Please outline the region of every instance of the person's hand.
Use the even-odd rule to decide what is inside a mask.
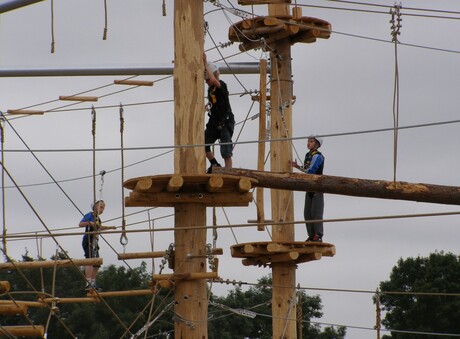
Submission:
[[[289,163],[292,167],[299,168],[299,165],[297,164],[297,160],[294,161],[290,160],[289,159]]]

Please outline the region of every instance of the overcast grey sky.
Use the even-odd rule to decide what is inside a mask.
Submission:
[[[393,127],[393,95],[395,75],[395,51],[391,39],[389,7],[368,6],[317,0],[298,0],[298,4],[320,7],[303,7],[303,15],[328,20],[334,29],[330,39],[310,44],[297,44],[292,47],[295,104],[293,108],[294,137],[303,137],[315,132],[324,136],[325,174],[350,177],[393,180],[393,132],[341,135],[337,134]],[[173,60],[173,0],[166,0],[166,16],[162,16],[162,1],[129,1],[113,0],[108,2],[108,39],[103,42],[104,14],[103,1],[55,1],[54,15],[55,53],[51,55],[51,2],[47,1],[0,15],[0,69],[138,66],[168,64]],[[19,137],[33,150],[91,149],[92,145],[91,124],[91,104],[85,103],[62,109],[68,103],[56,101],[59,96],[89,91],[86,95],[104,96],[95,104],[97,115],[97,148],[118,148],[120,144],[118,104],[125,104],[125,147],[159,147],[173,145],[173,79],[162,76],[143,76],[138,79],[157,81],[153,87],[144,87],[118,93],[123,87],[109,84],[125,77],[0,78],[1,111],[31,106],[35,109],[56,110],[41,116],[11,119],[5,130],[5,151],[27,149]],[[326,223],[324,240],[336,246],[337,256],[298,266],[297,281],[304,287],[374,291],[380,282],[387,279],[398,259],[441,251],[458,253],[459,216],[430,217]],[[416,8],[460,12],[460,4],[455,0],[431,1],[412,0],[403,3],[402,26],[398,51],[400,109],[399,126],[458,120],[460,78],[456,75],[460,67],[459,14],[410,10]],[[60,183],[61,187],[78,207],[74,207],[55,184],[35,185],[52,181],[34,158],[27,152],[5,152],[5,166],[17,182],[49,228],[54,229],[76,227],[83,211],[88,212],[93,194],[91,152],[60,152],[36,152],[39,159],[57,181],[79,179]],[[401,130],[398,143],[397,180],[457,186],[460,178],[458,152],[460,143],[457,123]],[[370,294],[312,291],[321,295],[324,306],[321,322],[348,326],[348,338],[371,338],[376,332],[352,327],[372,328],[375,324],[375,308]],[[460,211],[455,206],[326,195],[325,219]],[[232,244],[269,240],[269,234],[246,228],[220,230],[217,245],[225,249],[220,261],[219,273],[221,278],[254,283],[270,269],[243,267],[239,260],[231,258],[229,248]],[[96,171],[106,170],[102,196],[107,203],[103,221],[121,216],[122,194],[119,152],[97,152]],[[125,152],[125,178],[173,172],[173,153],[164,148]],[[9,232],[43,232],[43,227],[16,190],[9,188],[6,192],[6,219]],[[218,43],[227,42],[228,26],[242,19],[205,1],[205,11],[211,37]],[[221,78],[228,83],[237,122],[258,112],[250,97],[237,95],[245,90],[233,76],[225,75]],[[256,168],[257,148],[255,144],[235,146],[234,167]],[[219,50],[230,62],[257,61],[266,55],[260,51],[239,54],[237,44]],[[227,208],[226,212],[232,225],[244,223],[256,217],[255,206],[245,208]],[[38,254],[36,240],[8,242],[9,255],[18,259],[26,247],[32,257]],[[172,209],[158,208],[150,211],[156,229],[173,226]],[[149,238],[143,235],[130,235],[126,252],[151,250]],[[73,258],[82,256],[80,236],[57,238]],[[154,238],[154,251],[165,250],[173,240],[172,232],[156,232]],[[240,141],[257,140],[258,119],[248,121],[241,132]],[[148,214],[144,212],[126,218],[130,229],[146,229]],[[267,6],[241,7],[234,0],[220,2],[226,7],[234,6],[264,16]],[[238,75],[245,89],[258,89],[258,75]],[[302,159],[306,151],[306,140],[295,140],[292,156]],[[106,243],[102,243],[105,264],[121,264]],[[294,193],[296,221],[302,219],[303,193]],[[219,60],[220,56],[208,35],[205,42],[209,60]],[[44,258],[51,256],[56,248],[51,239],[42,241]],[[118,251],[123,251],[118,235],[106,235],[106,239]],[[296,240],[306,239],[305,227],[299,223],[296,227]],[[222,295],[229,287],[214,283],[212,291]],[[218,210],[218,224],[228,224],[225,215]],[[372,4],[393,6],[395,1],[381,0]],[[328,9],[323,7],[342,7],[353,10]],[[127,208],[126,214],[143,209]],[[270,211],[268,191],[266,213]],[[111,224],[121,225],[119,218]],[[434,18],[429,15],[455,18]],[[239,123],[235,136],[241,131]]]

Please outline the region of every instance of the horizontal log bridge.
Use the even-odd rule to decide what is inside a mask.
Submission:
[[[91,259],[72,259],[44,261],[38,261],[14,262],[0,263],[0,269],[7,269],[11,270],[16,268],[21,269],[43,268],[64,267],[68,267],[76,265],[77,266],[99,266],[103,264],[103,258],[93,258]]]
[[[39,337],[43,338],[44,334],[44,326],[30,325],[31,326],[25,325],[23,326],[4,326],[0,327],[0,334],[4,335],[13,336],[20,336]]]
[[[263,242],[257,242],[255,243],[249,243],[233,245],[231,248],[231,256],[237,258],[243,258],[242,263],[246,266],[253,265],[262,266],[269,265],[273,263],[286,263],[297,264],[320,259],[324,256],[333,257],[336,253],[335,246],[329,243],[315,242],[291,242],[287,243]]]
[[[208,279],[215,279],[219,278],[217,272],[205,272],[201,273],[199,272],[197,273],[184,273],[162,274],[153,274],[152,279],[157,281],[164,280],[187,280]]]
[[[254,186],[275,189],[299,191],[314,192],[320,192],[343,195],[387,199],[403,200],[432,203],[455,205],[460,205],[460,187],[456,186],[445,186],[421,183],[412,183],[397,181],[396,183],[392,181],[361,179],[333,176],[298,173],[279,173],[239,169],[213,168],[213,173],[239,175],[256,179]]]
[[[160,258],[165,256],[166,252],[164,251],[157,251],[155,252],[145,252],[123,253],[119,253],[118,255],[118,259],[121,260],[139,259],[154,258]],[[213,248],[211,252],[214,255],[222,255],[223,253],[223,249],[221,248]]]

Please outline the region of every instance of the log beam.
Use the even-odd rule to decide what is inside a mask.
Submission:
[[[118,254],[118,258],[119,260],[140,259],[157,258],[164,257],[166,252],[164,251],[158,251],[154,252],[144,252],[124,253],[120,253]],[[214,255],[222,255],[223,253],[223,249],[221,248],[213,248],[211,252]]]
[[[28,310],[28,309],[27,305],[23,304],[17,304],[11,303],[13,304],[0,304],[0,315],[26,315]]]
[[[4,335],[15,336],[43,337],[44,335],[44,327],[40,325],[40,326],[33,325],[29,326],[25,325],[26,326],[1,326],[0,329],[0,334]]]
[[[21,269],[44,268],[64,267],[68,267],[76,265],[77,266],[99,266],[103,264],[103,258],[93,258],[91,259],[76,259],[68,260],[70,259],[60,260],[42,261],[18,262],[14,262],[0,263],[0,269],[6,269],[10,270],[18,268]]]
[[[249,170],[245,169],[236,169],[216,168],[214,171],[221,174],[238,175],[253,178],[258,180],[252,184],[257,187],[298,191],[321,192],[325,193],[351,196],[412,201],[453,205],[460,205],[460,187],[456,186],[445,186],[422,183],[412,183],[397,181],[396,183],[392,181],[363,179],[333,176],[298,173],[279,173]]]

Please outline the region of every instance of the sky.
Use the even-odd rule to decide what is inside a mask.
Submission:
[[[296,101],[293,107],[293,156],[301,162],[306,151],[306,136],[315,133],[324,137],[325,175],[392,181],[394,174],[394,139],[392,131],[355,133],[393,128],[393,107],[396,64],[399,77],[399,123],[401,127],[455,121],[458,117],[460,78],[455,75],[460,67],[460,42],[455,37],[459,27],[460,14],[412,10],[425,9],[460,12],[460,4],[454,0],[433,1],[413,0],[402,3],[402,25],[397,53],[391,39],[389,7],[372,6],[321,0],[298,0],[297,5],[303,5],[303,15],[324,19],[332,24],[332,37],[312,44],[297,44],[292,47],[292,66]],[[43,232],[45,225],[52,230],[65,228],[67,232],[75,232],[82,213],[88,212],[93,198],[93,173],[91,104],[96,110],[96,148],[101,149],[96,156],[96,173],[105,170],[103,184],[97,175],[97,196],[108,203],[102,219],[108,224],[119,226],[122,212],[122,197],[130,193],[122,189],[119,113],[119,104],[124,106],[124,148],[133,149],[123,153],[125,164],[124,178],[173,173],[173,78],[165,76],[140,76],[135,79],[156,81],[154,86],[120,91],[127,88],[113,85],[113,80],[127,78],[123,76],[76,77],[0,77],[0,110],[24,108],[51,110],[42,116],[6,117],[4,142],[4,165],[27,198],[27,203],[8,177],[5,183],[5,217],[8,233]],[[162,1],[129,1],[113,0],[108,2],[108,39],[103,41],[104,17],[103,1],[75,0],[54,3],[55,52],[51,53],[51,1],[45,1],[0,15],[0,70],[31,69],[171,66],[174,58],[173,0],[166,0],[166,16],[162,16]],[[297,281],[303,288],[375,291],[381,281],[387,280],[398,259],[426,255],[436,251],[458,253],[459,215],[325,223],[324,241],[335,244],[337,255],[301,265],[297,268]],[[456,186],[460,179],[458,151],[460,140],[457,122],[399,130],[397,147],[396,180]],[[371,294],[339,291],[306,290],[312,294],[320,294],[324,305],[321,323],[348,326],[348,339],[374,337],[375,309]],[[458,212],[457,206],[390,200],[360,198],[326,194],[324,219]],[[126,249],[119,242],[119,235],[105,235],[105,239],[118,252],[150,251],[164,251],[173,240],[173,233],[160,230],[173,226],[172,209],[126,208],[128,229],[139,230],[150,227],[157,229],[151,242],[146,233],[130,234]],[[268,241],[270,236],[253,228],[236,228],[219,230],[217,245],[225,250],[220,262],[219,273],[221,278],[252,283],[271,272],[268,268],[246,267],[230,256],[230,246],[237,243]],[[214,44],[227,42],[228,26],[242,19],[204,1],[205,20],[210,24],[205,43],[209,60],[219,60],[222,54],[230,62],[256,62],[266,55],[261,50],[240,54],[236,43],[216,51]],[[248,95],[240,96],[245,90],[257,90],[260,77],[253,75],[222,75],[229,88],[236,122],[255,115],[259,111]],[[26,251],[32,256],[50,257],[57,249],[52,239],[34,240],[8,241],[8,254],[17,259]],[[220,225],[246,223],[257,216],[254,204],[247,207],[229,208],[218,210],[217,221]],[[234,167],[257,168],[257,146],[253,143],[235,145]],[[240,141],[255,141],[258,135],[258,118],[237,125],[235,136]],[[74,259],[82,257],[80,235],[56,238]],[[85,103],[66,107],[70,103],[57,100],[60,95],[83,93],[99,97],[98,103]],[[102,243],[103,264],[123,265],[107,244]],[[266,15],[266,6],[242,7],[232,0],[219,2],[225,7],[233,6],[260,15]],[[295,220],[303,220],[303,192],[294,192]],[[295,228],[297,241],[306,239],[305,227],[300,223]],[[221,296],[232,286],[213,284],[213,292]],[[395,1],[379,0],[374,5],[393,6]],[[265,214],[270,212],[269,197],[267,190]],[[213,221],[208,208],[208,225]],[[133,261],[128,264],[134,267],[140,263]]]

